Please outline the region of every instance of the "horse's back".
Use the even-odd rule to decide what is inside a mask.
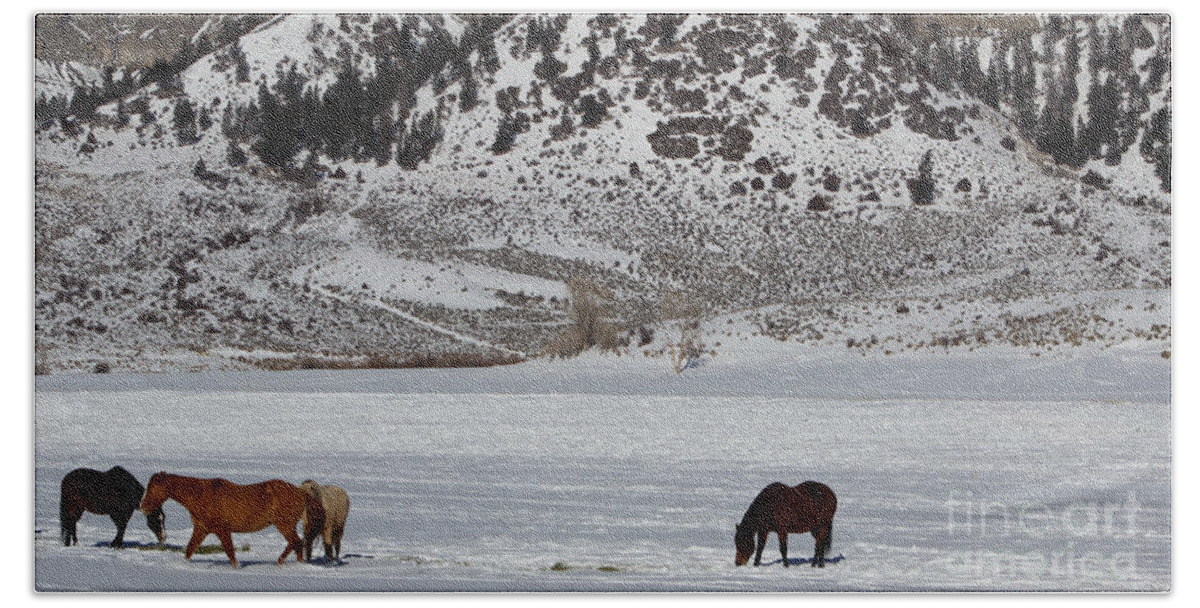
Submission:
[[[230,532],[256,532],[273,524],[294,525],[299,519],[303,509],[303,495],[299,489],[286,481],[275,479],[253,484],[238,484],[222,478],[202,479],[194,478],[198,483],[197,504],[188,510],[195,516],[199,516],[210,528],[228,528]]]
[[[305,480],[300,486],[301,490],[307,493],[321,506],[322,518],[334,523],[344,523],[347,517],[350,503],[348,495],[343,488],[333,485],[322,485],[312,480]]]
[[[68,473],[61,482],[62,501],[75,500],[88,511],[101,515],[136,509],[137,503],[141,498],[144,489],[138,480],[119,465],[104,472],[88,468],[78,468]]]
[[[285,519],[294,519],[292,526],[303,516],[307,502],[306,493],[300,488],[289,482],[278,479],[273,479],[262,483],[271,497],[276,515]]]
[[[139,501],[144,492],[144,487],[134,476],[121,466],[115,466],[104,473],[104,483],[115,492],[120,495],[122,502]]]
[[[347,519],[350,503],[348,495],[344,489],[338,486],[322,486],[320,492],[322,505],[325,509],[327,518],[333,522],[341,524]]]
[[[62,480],[61,485],[62,489],[75,488],[90,488],[98,485],[104,476],[104,473],[90,468],[76,468],[65,475]]]
[[[817,508],[823,511],[828,511],[830,517],[836,511],[837,503],[836,495],[828,485],[818,482],[809,480],[802,483],[796,486],[796,490],[805,494],[814,502]]]

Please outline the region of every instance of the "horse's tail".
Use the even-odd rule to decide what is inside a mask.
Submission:
[[[828,552],[831,547],[832,541],[832,518],[825,525],[824,535],[817,553],[823,556]]]
[[[65,546],[70,546],[76,539],[75,533],[76,523],[76,519],[73,507],[74,501],[74,485],[68,484],[65,479],[61,487],[60,504],[60,538]]]
[[[326,515],[324,508],[320,499],[316,492],[308,491],[308,488],[300,488],[304,498],[302,521],[304,529],[303,536],[306,541],[309,539],[314,538],[320,533],[324,526]]]

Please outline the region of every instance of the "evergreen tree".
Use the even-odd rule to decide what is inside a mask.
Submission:
[[[384,166],[392,160],[392,147],[395,137],[395,128],[390,108],[377,116],[373,124],[372,138],[367,152],[375,161],[378,166]]]
[[[421,162],[428,160],[437,144],[442,140],[443,130],[434,112],[428,112],[417,121],[415,115],[407,132],[400,135],[397,145],[397,164],[407,170],[415,170]]]
[[[1081,52],[1074,19],[1069,21],[1069,35],[1067,39],[1065,55],[1063,66],[1063,75],[1061,93],[1064,108],[1070,107],[1072,114],[1079,97],[1079,91],[1076,79],[1080,71],[1080,58]]]
[[[970,39],[959,49],[960,79],[964,92],[972,96],[978,97],[982,95],[985,78],[980,65],[978,44],[974,39]]]
[[[1085,138],[1080,143],[1081,150],[1087,153],[1089,158],[1105,158],[1107,162],[1118,161],[1121,155],[1117,127],[1121,112],[1121,94],[1117,86],[1116,79],[1109,75],[1102,83],[1094,83],[1089,93],[1088,104],[1088,119]]]
[[[372,127],[373,116],[370,110],[366,90],[363,85],[359,69],[350,57],[346,57],[336,80],[323,95],[321,112],[324,118],[321,122],[326,155],[331,159],[336,160],[351,158],[362,160],[374,134]]]
[[[196,124],[196,114],[190,102],[185,97],[176,103],[173,116],[173,122],[179,144],[182,145],[189,145],[195,143],[198,139]]]
[[[232,167],[237,167],[244,166],[248,161],[247,155],[245,153],[237,144],[230,140],[227,147],[226,158],[226,163]]]
[[[948,91],[952,90],[956,76],[960,74],[960,69],[955,47],[955,42],[953,38],[945,37],[940,37],[935,40],[936,49],[935,54],[935,70],[933,76],[933,81],[936,88],[942,91]]]
[[[197,116],[196,122],[200,131],[207,131],[213,124],[213,123],[208,107],[202,106]]]
[[[1090,19],[1087,41],[1088,54],[1087,67],[1090,79],[1094,83],[1098,81],[1100,69],[1104,66],[1107,61],[1104,52],[1104,41],[1097,21],[1095,17]]]
[[[928,205],[934,201],[935,183],[933,176],[933,167],[932,150],[927,150],[919,165],[917,178],[906,180],[912,202],[919,205]]]
[[[265,164],[280,168],[290,166],[294,157],[300,150],[300,140],[295,129],[277,98],[271,93],[264,82],[260,84],[258,97],[261,125],[258,139],[251,148]]]
[[[988,63],[988,69],[986,78],[984,82],[982,96],[985,103],[994,108],[999,109],[1002,103],[1007,103],[1008,97],[1008,69],[1007,60],[1008,48],[1002,38],[997,38],[992,41],[992,53]]]
[[[1169,106],[1162,108],[1153,114],[1147,128],[1143,134],[1140,151],[1147,161],[1152,163],[1155,168],[1155,174],[1160,180],[1160,187],[1165,192],[1171,192],[1171,166],[1172,158],[1171,110]]]
[[[240,42],[235,44],[231,47],[231,51],[235,64],[235,75],[237,83],[245,83],[250,81],[250,66],[242,49],[241,49]]]
[[[1034,70],[1034,63],[1032,43],[1026,35],[1017,38],[1014,46],[1012,80],[1012,102],[1016,116],[1018,127],[1026,134],[1034,133],[1037,125],[1038,117],[1036,102],[1036,74]]]

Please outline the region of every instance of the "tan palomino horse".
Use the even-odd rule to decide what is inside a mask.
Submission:
[[[300,488],[322,504],[323,514],[310,511],[304,519],[304,558],[311,561],[313,544],[318,533],[322,534],[326,560],[340,561],[340,546],[350,505],[347,493],[340,487],[332,485],[321,485],[311,479],[301,483]]]

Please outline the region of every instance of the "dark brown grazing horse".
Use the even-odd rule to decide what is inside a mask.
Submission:
[[[167,499],[177,500],[188,511],[192,519],[193,533],[185,551],[185,559],[190,559],[202,540],[210,534],[216,534],[233,567],[238,567],[231,533],[244,533],[260,531],[273,524],[289,543],[277,561],[281,566],[290,552],[295,552],[297,561],[302,561],[303,542],[296,532],[296,524],[306,515],[306,510],[321,509],[320,503],[315,501],[305,492],[288,482],[276,479],[250,485],[236,484],[224,479],[207,479],[181,476],[160,472],[151,477],[140,506],[144,512],[159,509]]]
[[[770,484],[759,493],[746,512],[741,523],[736,526],[735,539],[736,554],[735,565],[740,566],[746,563],[753,551],[755,567],[760,565],[762,554],[769,532],[777,532],[783,565],[788,567],[787,538],[788,533],[805,533],[811,531],[815,539],[815,553],[812,563],[813,567],[824,567],[826,553],[831,546],[832,522],[837,506],[837,499],[830,487],[818,482],[806,481],[793,488],[778,482]]]
[[[117,528],[117,533],[110,546],[118,549],[123,546],[123,535],[133,512],[137,510],[143,493],[143,487],[137,479],[122,467],[116,466],[105,472],[84,468],[75,469],[66,475],[61,482],[60,511],[61,538],[65,547],[78,543],[76,524],[85,512],[110,516]],[[164,524],[165,518],[163,511],[159,508],[146,513],[147,525],[161,543],[165,540]]]

